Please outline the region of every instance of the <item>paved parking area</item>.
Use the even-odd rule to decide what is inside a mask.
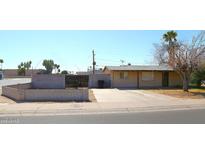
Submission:
[[[6,79],[0,80],[0,88],[1,90],[2,86],[11,85],[18,84],[27,83],[31,82],[31,78],[12,78],[10,79]]]

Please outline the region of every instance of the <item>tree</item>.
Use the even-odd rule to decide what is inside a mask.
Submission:
[[[30,61],[26,62],[24,64],[25,69],[28,70],[32,67],[31,66],[32,62]]]
[[[4,61],[2,60],[4,59],[0,59],[1,69],[2,71]]]
[[[54,61],[52,60],[44,60],[42,65],[45,67],[47,74],[51,74],[53,70],[54,66]]]
[[[20,75],[25,76],[26,74],[26,70],[23,66],[22,68],[19,64],[17,72],[19,76]]]
[[[195,70],[191,76],[192,83],[196,84],[198,86],[196,87],[201,87],[202,82],[205,81],[205,63],[201,64],[201,65],[198,70]]]
[[[46,74],[52,74],[52,73],[55,68],[56,72],[56,73],[60,73],[60,65],[55,64],[53,60],[44,60],[42,65],[44,66],[46,70]]]
[[[205,49],[205,33],[203,30],[202,32],[192,38],[191,42],[184,43],[186,42],[177,41],[176,39],[172,38],[172,41],[168,42],[168,45],[167,43],[168,39],[163,42],[160,44],[155,45],[156,50],[155,51],[155,57],[157,60],[159,64],[166,64],[173,68],[180,76],[183,82],[183,90],[188,92],[189,88],[189,84],[191,76],[192,73],[200,67],[200,62],[204,59]],[[164,38],[165,34],[163,37]],[[176,36],[178,35],[173,35]]]
[[[173,31],[169,31],[163,35],[163,39],[165,43],[169,43],[167,45],[167,51],[169,55],[168,63],[169,65],[173,65],[174,59],[175,49],[174,49],[177,42],[177,34],[178,36],[177,32],[176,32],[172,30]]]
[[[60,73],[64,75],[70,74],[67,72],[69,71],[64,70]]]
[[[17,71],[18,75],[22,75],[25,76],[26,74],[26,70],[29,70],[31,66],[32,62],[30,61],[26,62],[21,62],[18,66],[18,73]]]
[[[176,32],[172,30],[173,31],[168,31],[167,33],[163,34],[163,38],[165,42],[168,42],[171,46],[172,43],[177,41],[177,38],[176,38],[178,34],[176,33],[178,32]]]
[[[54,64],[55,73],[60,73],[60,65],[56,64]]]

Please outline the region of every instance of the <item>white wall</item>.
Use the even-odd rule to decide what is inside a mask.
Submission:
[[[107,74],[93,74],[95,75],[91,74],[93,75],[89,75],[89,88],[98,88],[98,82],[99,80],[103,80],[104,82],[104,88],[110,88],[111,84],[111,75]]]
[[[76,88],[62,89],[26,89],[29,88],[29,85],[14,85],[12,86],[3,86],[2,89],[2,95],[6,96],[17,101],[88,101],[89,99],[89,92],[88,88],[82,88],[74,89]]]
[[[33,75],[32,78],[32,88],[41,89],[64,89],[65,87],[65,75],[46,75],[42,74],[40,75]]]
[[[25,101],[88,101],[89,99],[89,97],[88,88],[82,88],[76,89],[72,88],[74,89],[31,89],[25,90]]]

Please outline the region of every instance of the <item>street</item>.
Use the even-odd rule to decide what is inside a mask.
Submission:
[[[205,124],[205,109],[196,109],[194,110],[185,110],[165,111],[149,112],[127,113],[121,113],[105,114],[101,114],[79,115],[66,115],[46,116],[28,116],[6,117],[0,117],[0,123],[3,124],[57,124]]]

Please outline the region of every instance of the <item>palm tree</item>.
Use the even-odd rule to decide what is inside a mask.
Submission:
[[[177,38],[177,32],[176,32],[172,30],[173,31],[169,31],[163,35],[163,40],[166,42],[168,42],[167,50],[168,50],[169,57],[168,64],[173,67],[174,65],[174,61],[173,63],[175,56],[174,51],[176,46]]]
[[[27,71],[28,70],[32,67],[31,66],[32,62],[30,61],[26,62],[24,62],[23,65]]]
[[[3,63],[4,63],[3,59],[0,59],[1,69],[2,71]]]
[[[176,32],[172,30],[173,31],[169,31],[163,35],[163,37],[164,41],[169,43],[170,45],[178,40],[176,39],[177,37],[177,32]]]

